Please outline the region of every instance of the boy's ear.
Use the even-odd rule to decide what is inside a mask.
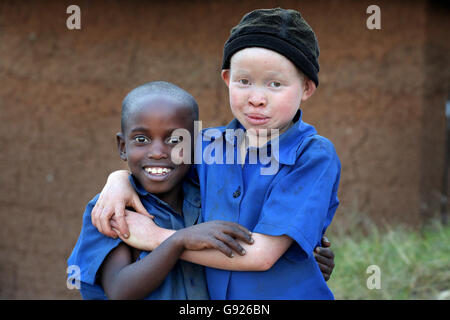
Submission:
[[[316,87],[315,83],[311,80],[309,78],[305,77],[304,86],[304,91],[302,97],[302,101],[305,101],[313,95],[316,89]]]
[[[118,149],[120,158],[125,161],[127,161],[126,151],[125,140],[123,136],[122,132],[120,132],[116,134]]]
[[[224,69],[223,71],[222,69],[221,75],[223,80],[227,86],[228,87],[229,87],[230,77],[230,69]]]

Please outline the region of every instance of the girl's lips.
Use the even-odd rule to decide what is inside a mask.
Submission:
[[[246,117],[248,122],[254,125],[262,125],[267,123],[270,119],[271,118],[262,115],[256,114],[245,114]]]

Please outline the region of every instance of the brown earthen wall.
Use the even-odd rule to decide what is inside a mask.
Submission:
[[[66,262],[80,231],[82,213],[87,202],[100,191],[109,172],[124,167],[117,154],[114,134],[119,130],[121,101],[126,93],[135,86],[153,80],[171,81],[191,92],[198,100],[204,127],[225,124],[232,119],[227,103],[227,91],[220,77],[221,51],[230,28],[238,22],[244,13],[256,8],[279,6],[300,10],[317,34],[321,51],[320,85],[315,94],[303,107],[305,121],[316,126],[319,132],[333,141],[343,165],[339,195],[342,202],[335,219],[373,219],[379,222],[420,224],[423,215],[434,215],[442,179],[445,127],[444,104],[449,92],[449,74],[448,7],[423,1],[378,1],[381,11],[381,30],[367,30],[366,25],[368,1],[132,1],[81,1],[75,1],[81,8],[81,30],[71,31],[66,28],[66,9],[73,1],[1,1],[0,6],[0,168],[1,175],[0,192],[1,218],[0,247],[0,298],[79,298],[79,293],[66,289]]]

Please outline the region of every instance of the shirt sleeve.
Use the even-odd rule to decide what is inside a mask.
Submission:
[[[339,182],[341,166],[333,145],[329,140],[319,136],[315,136],[307,142],[303,142],[307,145],[298,152],[296,163],[288,169],[288,174],[278,174],[271,186],[270,192],[266,198],[259,220],[253,231],[274,236],[287,235],[296,242],[285,252],[288,258],[298,259],[305,258],[305,254],[311,257],[315,246],[319,243],[323,233],[331,221],[338,204],[337,195],[337,187]]]
[[[97,273],[106,256],[116,247],[120,244],[121,240],[119,239],[114,239],[101,234],[91,222],[91,213],[99,195],[96,195],[88,204],[84,212],[82,228],[77,242],[68,261],[68,265],[74,265],[78,267],[80,272],[80,280],[82,284],[95,285]],[[90,286],[84,286],[87,288]]]

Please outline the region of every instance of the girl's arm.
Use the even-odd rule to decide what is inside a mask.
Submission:
[[[101,192],[99,198],[94,207],[91,214],[91,220],[93,225],[98,229],[100,233],[113,238],[116,238],[120,235],[112,229],[111,226],[110,221],[113,216],[117,223],[117,228],[122,238],[128,238],[129,232],[124,216],[125,216],[125,207],[132,207],[137,212],[152,218],[154,217],[148,213],[142,204],[137,194],[129,182],[129,172],[125,170],[119,170],[112,173],[108,176],[107,182]]]
[[[251,233],[254,240],[254,244],[250,245],[241,241],[238,241],[245,251],[245,255],[237,255],[232,258],[227,257],[216,250],[211,249],[199,251],[194,251],[188,250],[184,251],[180,258],[187,261],[219,269],[241,271],[265,271],[271,268],[276,261],[280,258],[289,247],[293,240],[289,237],[284,235],[280,236],[273,236],[257,233]]]

